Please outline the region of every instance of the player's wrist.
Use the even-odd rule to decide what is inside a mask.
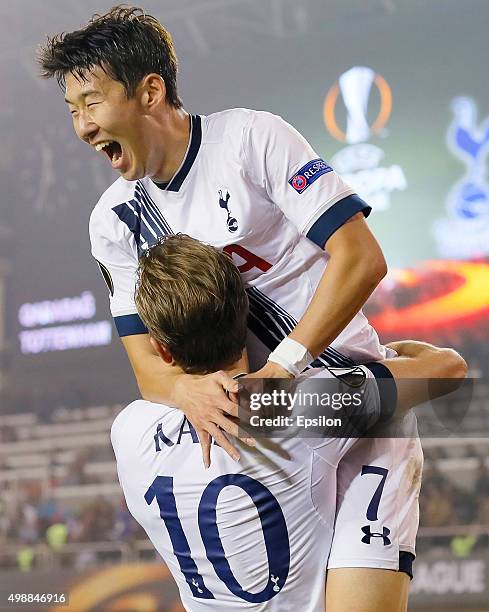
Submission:
[[[308,349],[292,338],[286,337],[279,344],[273,352],[268,356],[268,362],[276,364],[294,376],[298,376],[314,359]]]
[[[287,370],[280,365],[272,361],[268,361],[257,373],[261,378],[294,378],[294,376]]]

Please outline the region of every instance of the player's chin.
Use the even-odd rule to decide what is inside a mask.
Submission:
[[[143,170],[140,167],[139,169],[133,166],[125,170],[120,172],[121,175],[125,180],[130,181],[135,181],[143,178],[146,176]]]

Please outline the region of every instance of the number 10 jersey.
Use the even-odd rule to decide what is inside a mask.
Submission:
[[[177,583],[184,606],[192,612],[244,609],[273,612],[283,611],[324,612],[325,576],[332,542],[337,501],[336,473],[339,462],[358,442],[349,438],[302,438],[260,439],[256,448],[250,448],[239,442],[241,460],[235,463],[219,446],[212,446],[210,469],[204,469],[198,436],[179,409],[139,400],[126,407],[115,419],[110,434],[117,461],[118,475],[130,512],[143,527],[168,566]],[[382,411],[377,385],[367,387],[366,413],[371,424],[377,422]],[[305,377],[335,378],[325,369],[310,371]],[[374,377],[369,369],[362,366],[367,379]],[[368,506],[368,499],[358,501]]]

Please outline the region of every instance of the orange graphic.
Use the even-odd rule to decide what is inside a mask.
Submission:
[[[392,92],[390,87],[386,80],[380,75],[376,73],[374,80],[380,95],[380,108],[377,116],[370,129],[373,134],[377,134],[386,124],[390,117],[392,110]],[[344,131],[339,128],[336,118],[336,109],[337,101],[340,91],[339,83],[335,83],[328,92],[325,99],[323,109],[323,114],[325,125],[332,136],[338,140],[344,142],[346,141],[346,135]]]
[[[105,608],[105,612],[114,612],[115,609],[118,612],[133,612],[136,610],[139,612],[158,612],[161,607],[161,602],[159,602],[155,596],[145,593],[133,594],[120,597],[110,601]]]
[[[163,564],[134,564],[116,566],[99,571],[87,578],[77,583],[69,592],[69,605],[62,608],[68,612],[89,612],[96,608],[107,612],[115,610],[122,611],[137,610],[141,612],[159,612],[162,603],[155,595],[150,592],[153,583],[172,582],[173,587],[173,580],[167,567]],[[179,612],[184,610],[179,601],[164,602],[172,606],[172,612]],[[59,612],[59,606],[51,608],[51,612]]]
[[[398,281],[398,287],[414,286],[416,278],[419,285],[427,280],[422,274],[423,270],[430,271],[435,274],[442,273],[449,273],[458,281],[453,289],[443,295],[398,309],[390,309],[372,317],[371,321],[374,327],[383,333],[396,332],[407,330],[411,331],[441,328],[458,327],[466,323],[474,322],[489,315],[489,264],[485,263],[444,261],[431,261],[424,263],[421,271],[405,271],[394,273],[393,278]]]

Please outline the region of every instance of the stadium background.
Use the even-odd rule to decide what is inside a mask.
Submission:
[[[203,114],[238,106],[275,111],[295,126],[325,159],[350,180],[374,207],[369,223],[383,246],[391,273],[367,305],[367,311],[383,340],[411,336],[457,346],[466,358],[477,381],[470,406],[458,431],[423,439],[426,459],[416,579],[410,610],[489,610],[489,485],[488,440],[489,186],[487,179],[489,144],[489,84],[487,73],[489,6],[485,0],[203,0],[147,1],[141,4],[172,31],[180,61],[180,92],[188,111]],[[89,213],[106,186],[116,178],[109,166],[74,137],[67,109],[55,83],[39,80],[33,58],[36,46],[50,33],[72,30],[84,24],[93,13],[107,10],[111,1],[20,1],[0,4],[0,188],[0,579],[1,609],[7,592],[70,590],[71,610],[181,610],[172,580],[127,512],[119,491],[107,433],[115,413],[138,394],[127,361],[110,319],[106,288],[90,255],[87,228]]]

